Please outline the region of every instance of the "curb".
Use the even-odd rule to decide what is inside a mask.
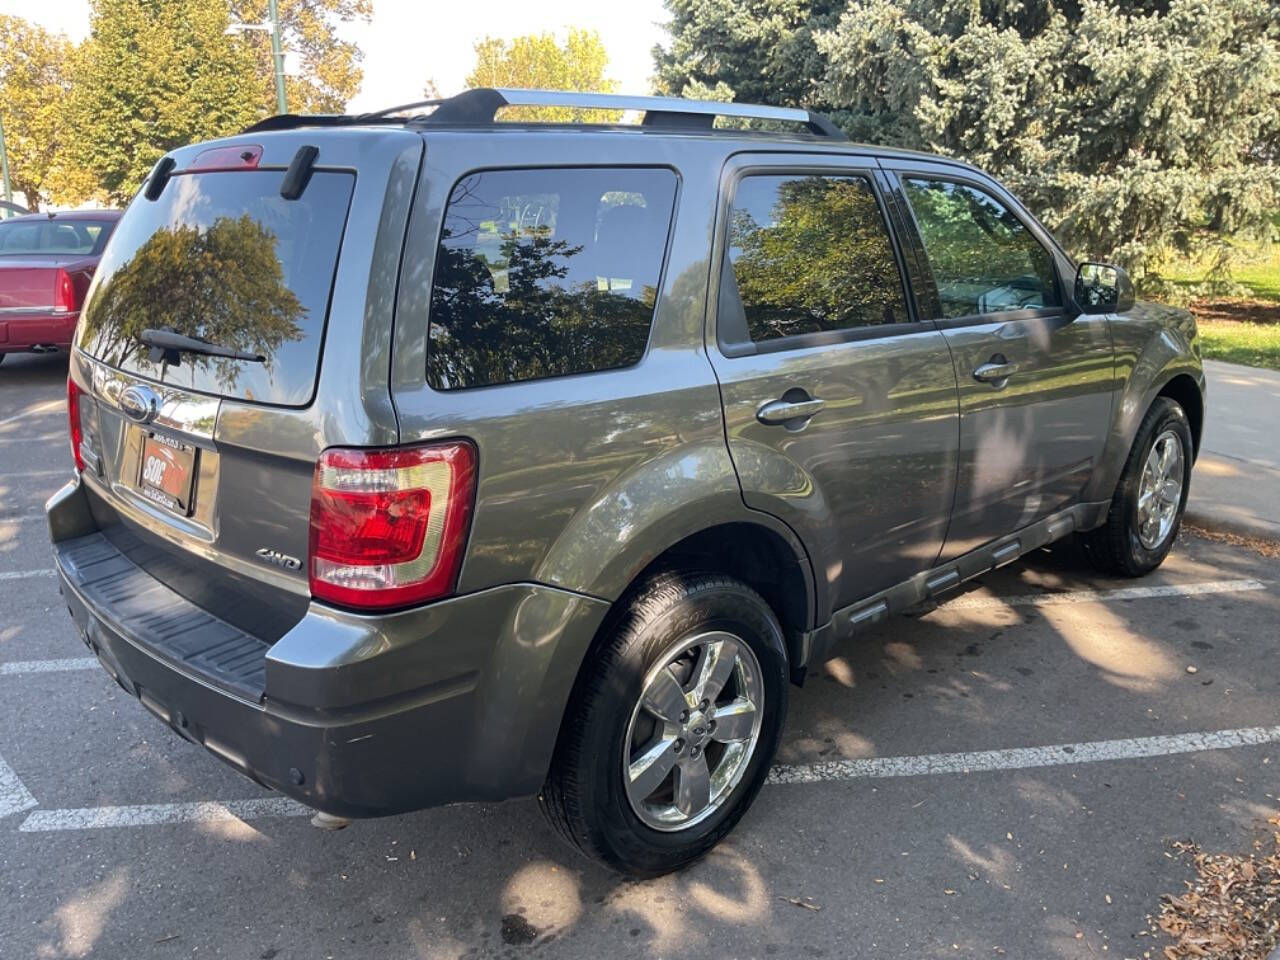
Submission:
[[[1248,538],[1280,543],[1280,525],[1266,520],[1249,520],[1226,516],[1211,510],[1193,509],[1189,504],[1183,515],[1183,520],[1188,524],[1211,532],[1222,533]],[[1280,960],[1280,953],[1271,955],[1267,960]]]

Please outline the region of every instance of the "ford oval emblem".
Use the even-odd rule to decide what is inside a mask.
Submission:
[[[120,396],[119,405],[122,412],[132,421],[143,424],[151,422],[156,416],[159,406],[159,399],[155,392],[149,388],[138,384],[134,384],[125,389]]]

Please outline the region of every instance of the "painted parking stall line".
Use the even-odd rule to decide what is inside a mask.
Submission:
[[[0,572],[0,581],[17,580],[42,577],[50,577],[54,576],[56,571],[53,568],[32,570]]]
[[[0,663],[0,676],[84,670],[92,670],[100,667],[97,659],[92,657],[54,659],[27,661],[17,661]]]
[[[71,809],[38,810],[30,814],[19,827],[19,832],[41,832],[151,826],[186,823],[211,823],[268,818],[310,816],[314,811],[288,798],[269,797],[260,799],[112,806]]]
[[[9,765],[0,756],[0,819],[15,814],[37,806],[37,802]]]
[[[20,420],[26,417],[56,410],[60,408],[65,408],[65,400],[59,399],[31,406],[20,412],[0,420],[0,427]]]
[[[1255,579],[1239,579],[1185,584],[1176,584],[1097,590],[1090,589],[1008,596],[963,596],[940,603],[937,609],[944,610],[970,609],[1000,606],[1045,606],[1065,604],[1198,596],[1267,590],[1267,584]]]
[[[834,761],[773,767],[766,782],[774,785],[831,782],[893,777],[947,775],[1038,768],[1110,761],[1121,761],[1280,743],[1280,726],[1273,726],[1001,750]],[[28,833],[224,822],[235,820],[308,816],[315,811],[288,798],[272,797],[259,799],[35,810],[20,824],[19,831]],[[21,795],[9,801],[13,813],[35,806],[35,802],[13,776]],[[7,767],[0,769],[0,816],[6,799],[3,774]]]
[[[1280,725],[1205,732],[985,751],[828,761],[806,764],[776,766],[770,771],[768,782],[778,784],[809,783],[879,778],[957,774],[1024,769],[1169,756],[1276,743],[1280,742]]]

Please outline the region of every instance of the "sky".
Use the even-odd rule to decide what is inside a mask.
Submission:
[[[668,17],[660,0],[483,0],[482,16],[467,3],[420,0],[374,0],[371,24],[344,27],[342,37],[356,42],[365,53],[362,91],[347,106],[353,113],[420,99],[426,79],[431,78],[444,96],[460,92],[473,63],[473,45],[487,35],[506,38],[549,31],[563,37],[568,26],[598,30],[609,54],[608,76],[617,81],[619,93],[647,94],[652,70],[651,48],[666,37],[661,25]],[[85,0],[0,0],[0,13],[21,16],[81,41],[88,33],[89,5]]]

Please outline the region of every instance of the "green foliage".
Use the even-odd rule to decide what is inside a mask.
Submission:
[[[605,76],[608,59],[604,44],[597,32],[570,28],[564,45],[558,44],[552,33],[521,36],[509,42],[499,38],[489,37],[475,44],[476,65],[465,81],[468,87],[501,87],[589,92],[613,92],[617,83]],[[503,113],[504,119],[559,123],[592,122],[615,122],[621,117],[616,111],[599,111],[557,107],[510,108]]]
[[[1155,269],[1170,253],[1191,254],[1238,237],[1261,235],[1280,204],[1280,6],[1273,0],[1149,0],[1111,5],[1095,0],[910,0],[766,0],[738,5],[725,0],[668,0],[674,36],[669,50],[657,50],[660,86],[671,92],[719,90],[739,98],[804,104],[830,110],[855,139],[940,152],[973,161],[1007,182],[1077,255],[1120,262],[1149,282],[1159,281]]]
[[[234,133],[265,115],[258,77],[238,51],[240,41],[224,35],[229,22],[227,7],[212,0],[94,0],[91,33],[80,53],[65,116],[65,147],[73,165],[89,173],[106,198],[121,204],[134,194],[151,167],[166,151],[192,142]]]
[[[36,209],[49,199],[54,171],[61,144],[60,108],[70,88],[70,68],[74,47],[64,35],[51,33],[19,17],[0,15],[0,112],[3,118],[8,161],[13,189],[24,194],[31,209]]]
[[[336,32],[340,24],[370,21],[372,14],[372,0],[278,0],[278,11],[285,50],[300,61],[300,73],[286,76],[286,96],[290,113],[323,113],[342,112],[347,102],[359,91],[362,75],[360,65],[364,54],[352,43],[339,39]],[[238,49],[252,64],[253,76],[258,79],[260,107],[264,114],[275,113],[276,105],[270,35],[263,31],[244,32],[238,39]],[[242,23],[262,23],[268,21],[268,0],[231,0],[230,9],[235,20]]]

